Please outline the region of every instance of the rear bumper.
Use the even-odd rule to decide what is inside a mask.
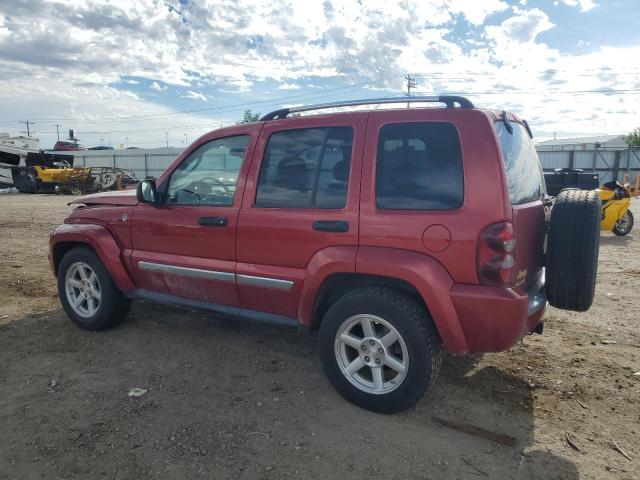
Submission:
[[[510,289],[470,285],[455,285],[451,291],[451,297],[466,339],[469,351],[474,353],[487,352],[497,352],[507,350],[521,338],[532,331],[540,321],[545,311],[547,302],[544,287],[544,275],[540,275],[531,287],[526,291],[519,289]]]

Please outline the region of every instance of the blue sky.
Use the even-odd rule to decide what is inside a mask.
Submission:
[[[15,134],[20,131],[19,120],[31,119],[44,148],[56,141],[55,124],[64,132],[72,127],[86,146],[104,144],[146,147],[163,146],[167,137],[172,145],[179,146],[214,128],[237,121],[245,109],[263,113],[283,106],[403,94],[406,73],[416,74],[418,93],[463,93],[480,106],[511,109],[529,120],[538,138],[624,133],[640,124],[640,66],[633,62],[640,57],[640,6],[636,0],[422,0],[418,1],[380,0],[268,1],[264,0],[96,1],[4,0],[0,6],[0,130]]]

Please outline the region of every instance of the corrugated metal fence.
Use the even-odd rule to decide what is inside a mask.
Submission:
[[[640,149],[635,149],[615,150],[600,149],[592,150],[544,151],[538,148],[538,153],[543,169],[548,171],[560,168],[573,168],[598,172],[600,184],[616,179],[622,183],[625,179],[626,173],[628,181],[633,181],[640,172]]]
[[[548,171],[558,168],[578,168],[587,171],[596,171],[599,175],[601,184],[614,179],[623,182],[627,173],[627,180],[633,181],[640,172],[640,148],[616,150],[599,149],[595,150],[572,150],[550,151],[538,149],[538,153],[544,170]],[[135,173],[136,177],[142,179],[148,176],[158,177],[167,166],[182,152],[181,148],[171,148],[93,151],[74,152],[75,159],[74,166],[105,167],[116,167],[131,170]]]
[[[167,166],[182,152],[182,148],[160,148],[157,149],[107,150],[74,152],[74,166],[103,167],[114,167],[121,168],[133,171],[138,179],[143,179],[148,176],[158,177]]]

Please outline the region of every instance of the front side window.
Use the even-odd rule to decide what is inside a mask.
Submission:
[[[447,210],[460,208],[463,200],[463,175],[461,149],[458,134],[453,125],[446,123],[429,122],[421,123],[390,123],[381,128],[379,136],[376,170],[376,203],[378,208],[385,209],[420,210]]]
[[[323,127],[282,131],[274,133],[269,139],[260,170],[255,207],[315,208],[338,209],[345,206],[348,186],[353,140],[353,129],[349,127]]]
[[[172,174],[169,182],[168,193],[168,203],[183,205],[208,205],[229,206],[233,205],[233,200],[239,172],[242,165],[250,138],[247,134],[210,141],[200,146],[181,163]]]
[[[503,158],[509,195],[512,206],[540,199],[546,193],[543,173],[540,164],[536,150],[524,126],[516,122],[509,122],[513,130],[510,134],[503,121],[498,121],[495,125]]]

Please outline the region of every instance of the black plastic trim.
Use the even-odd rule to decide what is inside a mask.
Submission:
[[[300,325],[297,319],[264,312],[197,300],[189,299],[168,294],[153,292],[142,289],[138,289],[125,293],[125,296],[131,299],[144,300],[156,303],[173,305],[211,311],[222,315],[229,316],[239,317],[247,320],[266,324],[299,328]]]

